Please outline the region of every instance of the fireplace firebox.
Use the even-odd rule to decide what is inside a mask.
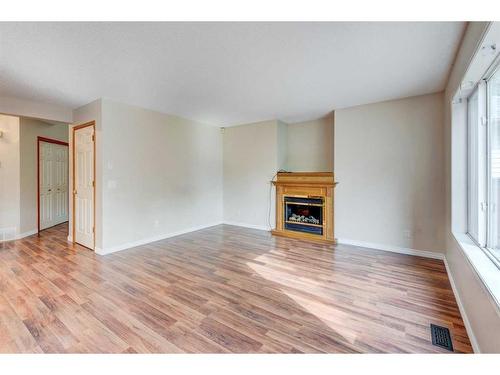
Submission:
[[[324,202],[323,198],[305,198],[284,196],[284,213],[285,229],[300,232],[322,235],[323,233],[323,214]]]

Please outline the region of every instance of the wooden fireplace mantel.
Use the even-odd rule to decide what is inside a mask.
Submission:
[[[337,183],[334,180],[334,174],[331,172],[281,172],[277,174],[277,180],[272,182],[276,187],[276,228],[270,232],[274,235],[295,238],[305,240],[309,240],[337,244],[334,235],[334,189]],[[286,209],[285,198],[317,199],[321,199],[322,203],[322,222],[319,224],[311,224],[286,221]],[[308,233],[295,228],[303,228],[303,226],[312,226],[322,233]],[[292,206],[295,203],[287,203]],[[295,229],[291,229],[292,225]]]

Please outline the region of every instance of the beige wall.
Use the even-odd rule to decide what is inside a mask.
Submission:
[[[287,155],[286,168],[291,171],[296,172],[303,171],[307,172],[312,171],[333,171],[333,153],[334,148],[333,113],[325,117],[312,121],[289,124],[287,132]]]
[[[102,99],[102,133],[101,137],[102,165],[102,252],[116,251],[143,242],[148,242],[180,233],[222,223],[222,136],[219,128],[197,123],[181,118]]]
[[[274,214],[274,190],[270,192],[271,186],[270,182],[278,169],[283,168],[279,163],[285,161],[286,146],[283,142],[286,134],[286,128],[276,120],[226,128],[223,135],[224,207],[224,222],[264,229],[269,229],[269,222],[273,228],[275,223]],[[269,210],[271,206],[271,211],[269,220]],[[282,139],[278,140],[280,134]]]
[[[444,218],[443,94],[433,94],[355,107],[335,111],[335,173],[338,184],[335,194],[335,234],[339,241],[356,242],[436,252],[444,252],[443,224]]]
[[[9,115],[13,115],[21,117],[26,117],[43,119],[47,120],[58,121],[66,123],[71,123],[73,120],[73,114],[71,108],[45,103],[10,97],[0,97],[0,113]]]
[[[4,134],[0,139],[0,241],[14,239],[21,234],[20,227],[20,212],[19,208],[20,198],[20,175],[19,168],[20,164],[19,139],[19,117],[0,115],[0,131]]]
[[[68,124],[56,124],[52,125],[35,119],[21,118],[20,123],[20,221],[21,233],[37,231],[37,137],[40,136],[67,142],[68,140]]]
[[[224,222],[267,230],[275,226],[275,217],[274,188],[270,185],[270,181],[279,169],[294,171],[333,171],[333,114],[318,120],[292,124],[287,124],[278,120],[273,120],[225,128],[223,140],[224,152],[223,156],[224,170]]]
[[[279,168],[287,170],[288,168],[288,133],[289,125],[279,120],[277,120],[277,155],[278,161],[277,161]]]
[[[452,186],[452,182],[457,183],[463,173],[464,163],[459,160],[452,160],[452,139],[462,133],[465,129],[458,129],[459,123],[451,124],[451,100],[457,90],[474,54],[480,45],[483,36],[488,26],[487,22],[471,22],[468,26],[450,76],[445,93],[444,102],[445,115],[444,128],[445,151],[446,201],[446,257],[449,269],[465,313],[464,319],[468,321],[472,330],[468,333],[473,342],[474,341],[479,352],[500,352],[500,312],[493,299],[469,262],[464,253],[452,234],[452,211],[456,213],[462,209],[459,207],[453,207],[452,202],[463,201],[459,198],[453,196],[452,192],[462,191],[461,186]]]

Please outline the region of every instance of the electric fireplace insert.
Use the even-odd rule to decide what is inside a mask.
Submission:
[[[313,234],[323,235],[323,217],[324,201],[322,197],[296,197],[284,196],[284,207],[283,211],[284,215],[284,227],[288,230]]]

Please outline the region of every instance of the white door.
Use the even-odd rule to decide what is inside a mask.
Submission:
[[[52,147],[53,151],[54,179],[53,185],[54,199],[54,217],[55,225],[61,223],[68,221],[68,146],[63,145],[53,144]]]
[[[83,128],[75,130],[74,135],[75,158],[74,163],[75,168],[74,175],[74,195],[75,211],[74,216],[75,220],[74,225],[74,241],[89,248],[94,249],[94,126],[88,126]]]
[[[40,230],[68,221],[68,146],[45,142],[40,142],[39,154],[39,189],[40,195],[39,199],[40,205]]]

